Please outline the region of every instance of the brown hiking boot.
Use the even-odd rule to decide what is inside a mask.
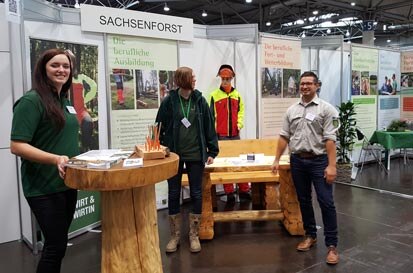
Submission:
[[[313,238],[309,236],[306,236],[304,240],[297,245],[296,249],[299,251],[306,251],[310,250],[311,247],[316,244],[317,240],[316,238]]]
[[[329,246],[328,249],[327,257],[326,258],[326,262],[327,264],[334,265],[338,263],[339,261],[339,256],[335,246]]]

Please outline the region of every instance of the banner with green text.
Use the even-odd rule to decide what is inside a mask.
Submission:
[[[148,125],[154,124],[158,109],[162,100],[169,94],[169,90],[174,89],[174,74],[178,64],[177,41],[138,37],[115,35],[107,35],[107,61],[109,84],[108,84],[110,104],[110,134],[111,148],[116,148],[128,150],[133,150],[136,144],[143,144],[148,134]],[[166,182],[156,183],[156,200],[158,209],[167,207],[167,187]]]
[[[260,129],[260,138],[271,138],[275,137],[279,134],[282,127],[283,117],[288,107],[300,99],[299,85],[299,81],[301,70],[301,40],[289,39],[278,37],[261,37],[261,44],[260,64],[261,82]]]

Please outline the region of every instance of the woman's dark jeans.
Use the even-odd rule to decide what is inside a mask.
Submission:
[[[35,197],[28,197],[27,200],[36,218],[45,239],[40,261],[37,268],[37,273],[59,273],[60,271],[62,259],[65,255],[68,239],[68,230],[73,218],[77,200],[77,190],[67,190],[67,191]]]
[[[328,164],[327,154],[309,158],[300,158],[299,156],[292,154],[290,159],[291,167],[291,172],[300,205],[303,223],[306,235],[315,238],[317,234],[316,224],[312,202],[312,184],[313,184],[321,210],[324,229],[325,242],[326,246],[337,246],[337,219],[333,196],[333,185],[326,182],[324,175],[324,171]]]
[[[169,215],[174,215],[180,213],[180,201],[181,187],[183,168],[185,162],[186,170],[188,177],[190,190],[190,194],[192,206],[192,213],[197,214],[201,214],[202,210],[202,178],[205,165],[200,161],[191,162],[185,161],[187,162],[180,161],[177,175],[169,179],[168,180],[168,205]]]

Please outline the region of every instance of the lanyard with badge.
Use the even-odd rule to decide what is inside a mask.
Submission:
[[[189,97],[189,102],[188,104],[186,114],[185,112],[181,98],[180,94],[179,96],[180,104],[184,117],[181,121],[182,124],[187,128],[188,128],[192,125],[191,124],[188,119],[189,118],[189,114],[190,110],[191,99]]]

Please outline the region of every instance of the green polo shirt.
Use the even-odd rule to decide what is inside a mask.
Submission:
[[[32,90],[28,92],[15,103],[11,134],[11,140],[25,142],[41,150],[58,155],[65,155],[70,158],[79,154],[78,132],[79,128],[78,122],[75,114],[70,113],[67,106],[71,106],[70,102],[65,98],[60,98],[59,102],[64,113],[65,119],[65,124],[62,130],[58,131],[50,119],[46,117],[45,110],[40,97],[36,91]],[[39,196],[64,191],[68,189],[59,175],[56,165],[49,165],[36,163],[22,158],[22,163],[21,168],[23,191],[26,197]]]

